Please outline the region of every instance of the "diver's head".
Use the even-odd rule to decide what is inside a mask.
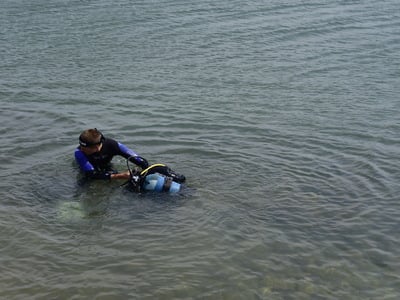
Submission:
[[[102,133],[95,128],[93,129],[88,129],[82,132],[80,136],[79,137],[79,144],[82,150],[85,150],[85,152],[89,152],[93,153],[99,151],[105,139]]]

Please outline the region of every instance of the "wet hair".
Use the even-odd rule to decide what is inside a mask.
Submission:
[[[83,147],[88,147],[98,145],[104,142],[105,139],[102,133],[96,128],[92,129],[88,129],[82,132],[80,136],[79,137],[79,145]]]

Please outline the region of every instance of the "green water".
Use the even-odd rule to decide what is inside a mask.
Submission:
[[[0,299],[398,299],[400,295],[399,179],[400,43],[398,36],[400,6],[395,0],[383,1],[174,1],[27,1],[17,0],[0,3],[0,78],[1,126],[0,237]],[[92,127],[98,127],[105,135],[119,140],[152,162],[166,163],[187,177],[187,184],[180,195],[153,194],[138,195],[119,187],[121,182],[92,182],[81,184],[79,171],[72,158],[80,132]],[[125,169],[124,159],[113,160],[118,169]]]

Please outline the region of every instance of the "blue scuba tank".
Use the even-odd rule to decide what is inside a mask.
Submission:
[[[180,191],[180,189],[181,185],[170,178],[156,173],[154,173],[146,176],[143,184],[143,188],[148,191],[154,191],[159,192],[166,191],[172,193],[176,193]]]

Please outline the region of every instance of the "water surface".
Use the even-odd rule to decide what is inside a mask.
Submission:
[[[398,34],[400,5],[395,1],[217,1],[151,1],[138,3],[129,1],[29,1],[17,0],[0,3],[0,93],[2,129],[0,200],[0,255],[2,270],[0,277],[0,298],[15,299],[397,299],[400,295],[399,176],[400,44]],[[84,185],[72,156],[80,131],[96,126],[107,136],[118,139],[152,162],[164,162],[189,178],[184,191],[178,195],[134,194],[119,186],[121,182],[89,182]],[[122,171],[125,167],[125,160],[116,158],[114,163]]]

